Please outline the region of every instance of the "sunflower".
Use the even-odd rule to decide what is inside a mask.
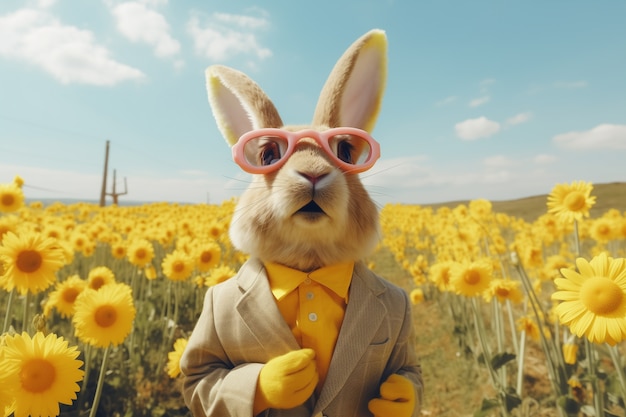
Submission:
[[[183,353],[187,345],[188,340],[184,338],[180,338],[175,341],[173,346],[174,350],[169,352],[168,355],[167,371],[168,375],[172,378],[176,378],[180,373],[180,360]]]
[[[428,276],[430,281],[431,281],[437,286],[440,291],[448,291],[450,283],[450,270],[453,263],[452,261],[444,261],[433,264],[430,268],[429,274]]]
[[[194,267],[193,262],[189,256],[181,250],[175,250],[166,255],[162,262],[162,270],[164,275],[172,281],[184,281],[190,277]]]
[[[540,335],[541,335],[539,326],[534,318],[527,316],[522,316],[517,320],[516,324],[519,331],[524,331],[531,339],[536,341],[540,339]]]
[[[24,195],[22,190],[19,186],[14,183],[10,184],[0,184],[0,211],[5,213],[14,212],[20,209],[24,204]]]
[[[577,355],[579,347],[577,343],[571,342],[567,342],[562,345],[562,352],[565,364],[573,365],[577,363]]]
[[[423,290],[420,288],[414,288],[410,293],[410,299],[413,305],[414,304],[418,304],[424,301],[424,299],[425,299]]]
[[[87,287],[87,282],[79,277],[78,275],[72,275],[65,280],[56,284],[55,290],[51,292],[47,301],[44,307],[44,314],[48,316],[52,308],[55,308],[63,318],[70,318],[74,313],[74,304],[77,298]]]
[[[604,217],[595,220],[591,225],[589,232],[591,237],[599,243],[606,243],[613,239],[617,238],[617,233],[619,225],[617,219],[611,219]]]
[[[127,255],[127,247],[125,243],[123,242],[116,242],[111,245],[111,252],[112,256],[116,259],[124,259]]]
[[[87,234],[81,231],[76,231],[71,234],[69,240],[73,250],[77,252],[83,252],[86,248],[90,246],[91,240]]]
[[[605,342],[613,346],[626,338],[626,259],[622,258],[615,259],[610,257],[604,252],[589,261],[583,258],[577,258],[576,263],[579,272],[565,268],[560,270],[564,278],[556,278],[554,282],[558,290],[552,295],[552,299],[562,301],[555,309],[561,323],[569,327],[571,332],[579,337],[586,336],[592,343],[601,343]]]
[[[204,279],[204,285],[208,287],[212,286],[227,280],[237,274],[230,266],[223,265],[213,269],[209,275]]]
[[[89,271],[87,279],[89,289],[90,288],[96,290],[100,289],[102,286],[110,284],[115,283],[115,276],[113,272],[108,267],[104,266],[100,266],[92,269]]]
[[[84,371],[80,369],[84,362],[77,359],[80,353],[76,347],[68,347],[68,342],[52,333],[45,336],[40,331],[32,338],[25,332],[20,335],[6,336],[2,372],[5,376],[0,387],[0,391],[9,392],[14,399],[14,417],[39,416],[58,416],[60,412],[59,403],[69,405],[77,398],[76,393],[81,389],[77,383],[83,379]]]
[[[457,263],[453,264],[450,270],[450,287],[457,293],[466,296],[475,296],[479,295],[488,288],[492,279],[492,262],[486,259],[483,259],[469,263]]]
[[[132,264],[140,267],[144,267],[151,262],[154,257],[154,248],[152,244],[146,239],[141,238],[132,242],[129,246],[127,251],[127,255],[129,260]]]
[[[14,178],[13,182],[17,187],[22,188],[24,184],[24,180],[21,176],[17,175]]]
[[[8,291],[15,289],[22,295],[28,292],[37,293],[46,289],[56,281],[55,272],[63,266],[65,258],[56,241],[50,238],[45,238],[39,234],[27,232],[19,236],[11,232],[7,232],[4,236],[0,248],[0,258],[4,264],[5,271],[3,280],[0,285]]]
[[[503,302],[509,300],[514,303],[518,303],[522,301],[525,296],[520,288],[521,283],[519,281],[515,281],[508,279],[493,279],[490,283],[488,288],[484,291],[483,296],[486,302],[490,302],[495,297],[499,302]]]
[[[5,234],[8,232],[16,233],[19,221],[21,220],[17,216],[13,215],[6,215],[0,218],[0,242]]]
[[[157,277],[157,273],[156,268],[152,265],[148,265],[144,270],[144,274],[147,280],[155,280]]]
[[[4,388],[0,388],[0,416],[8,416],[13,412],[8,408],[14,403],[13,398],[11,394],[8,389]],[[7,380],[9,375],[7,370],[5,369],[7,365],[5,363],[3,359],[3,348],[0,348],[0,387],[4,387],[8,384]]]
[[[590,195],[593,188],[593,184],[582,181],[575,181],[570,184],[557,184],[553,189],[548,197],[547,205],[548,209],[548,213],[555,215],[564,222],[572,222],[575,220],[581,221],[583,217],[589,217],[589,210],[595,203],[596,197]]]
[[[217,266],[220,262],[221,256],[221,250],[220,246],[216,243],[212,241],[208,241],[208,242],[198,245],[195,252],[196,268],[201,272],[206,272]]]
[[[114,283],[102,287],[98,290],[87,289],[78,296],[75,303],[75,312],[72,320],[77,337],[84,342],[97,347],[106,347],[111,344],[116,345],[121,344],[131,331],[136,312],[133,302],[132,291],[128,285],[121,283]]]

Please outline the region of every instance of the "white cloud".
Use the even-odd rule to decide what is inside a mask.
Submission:
[[[269,26],[269,22],[265,18],[261,18],[243,15],[237,15],[217,12],[212,15],[215,19],[215,20],[228,25],[233,25],[237,26],[242,29],[248,29],[252,30],[263,29],[267,28]]]
[[[458,137],[464,140],[472,140],[489,137],[500,131],[500,123],[490,120],[483,116],[475,119],[468,119],[455,125],[455,130]]]
[[[544,154],[538,154],[533,158],[533,162],[538,165],[545,165],[550,164],[558,160],[558,158],[552,155]]]
[[[490,97],[488,96],[482,96],[472,100],[469,102],[469,106],[473,108],[476,107],[483,105],[490,101]]]
[[[488,167],[494,168],[503,167],[509,167],[517,164],[517,162],[503,155],[496,155],[494,156],[488,157],[483,160],[483,164]]]
[[[225,61],[236,55],[252,55],[259,59],[263,59],[272,55],[271,50],[260,45],[256,32],[269,26],[269,21],[264,17],[256,17],[245,15],[237,15],[222,13],[212,13],[205,22],[201,23],[198,16],[192,16],[187,25],[187,29],[193,40],[196,53],[213,61]]]
[[[607,149],[626,149],[626,125],[601,124],[587,131],[577,131],[556,135],[553,139],[553,141],[564,148],[581,150],[588,149],[592,150]]]
[[[37,2],[37,6],[41,8],[48,8],[52,6],[56,3],[56,0],[38,0]]]
[[[154,47],[154,52],[157,57],[170,57],[179,53],[181,46],[179,42],[170,35],[170,28],[168,23],[164,16],[160,13],[147,7],[144,3],[135,1],[133,2],[126,2],[116,5],[111,8],[111,12],[116,19],[117,27],[121,34],[131,41],[137,43],[144,43]]]
[[[27,62],[39,67],[64,84],[76,83],[98,85],[113,85],[126,80],[138,80],[146,77],[140,70],[115,61],[110,55],[109,50],[97,43],[92,32],[63,24],[48,12],[44,10],[28,9],[24,8],[0,17],[0,57]]]
[[[515,125],[527,122],[528,121],[532,118],[532,114],[529,112],[523,112],[525,113],[520,113],[513,116],[507,119],[506,122],[507,125]]]

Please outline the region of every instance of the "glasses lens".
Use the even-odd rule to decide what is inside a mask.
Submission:
[[[285,153],[287,149],[287,139],[277,136],[262,136],[249,139],[244,146],[244,153],[246,161],[252,166],[259,167],[271,165],[279,161]]]
[[[349,135],[335,135],[330,138],[329,144],[334,153],[337,158],[346,163],[357,166],[365,164],[371,155],[372,151],[370,144],[366,139],[357,135]]]

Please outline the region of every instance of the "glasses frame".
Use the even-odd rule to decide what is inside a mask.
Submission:
[[[276,128],[266,128],[256,129],[243,134],[232,148],[233,159],[244,171],[254,174],[267,174],[278,170],[284,165],[295,150],[298,142],[304,138],[313,139],[325,152],[341,170],[347,173],[359,173],[370,169],[380,157],[380,144],[367,132],[358,128],[344,127],[339,127],[321,131],[310,129],[300,130],[295,132]],[[287,143],[287,148],[283,156],[273,164],[261,166],[252,165],[246,159],[244,150],[245,146],[249,141],[264,136],[271,136],[286,139]],[[370,154],[363,163],[357,165],[346,163],[336,156],[330,146],[329,140],[336,135],[348,135],[357,136],[367,142],[370,147]]]

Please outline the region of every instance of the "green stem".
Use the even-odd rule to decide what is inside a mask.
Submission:
[[[515,355],[519,355],[520,351],[516,335],[516,331],[515,320],[513,316],[513,312],[511,300],[507,299],[506,301],[507,313],[509,324],[510,330],[512,335],[511,339],[513,343],[514,351]]]
[[[502,310],[498,300],[495,296],[492,300],[493,312],[495,323],[495,328],[497,344],[497,353],[504,353],[504,331],[502,315]],[[500,378],[500,382],[502,386],[507,386],[507,370],[506,366],[502,366],[498,371]]]
[[[574,220],[574,230],[575,248],[576,258],[580,257],[581,253],[581,248],[579,235],[578,224],[577,220]]]
[[[484,362],[489,372],[491,378],[492,384],[496,389],[502,400],[500,403],[503,415],[508,416],[509,414],[504,400],[506,393],[497,376],[496,372],[493,368],[491,360],[492,360],[491,353],[487,342],[481,315],[479,311],[476,298],[472,298],[471,303],[475,320],[475,328],[477,332],[482,351],[483,351]]]
[[[584,338],[585,351],[586,353],[588,368],[588,376],[590,380],[592,386],[593,394],[593,398],[595,413],[595,417],[604,417],[603,400],[603,393],[600,391],[598,377],[596,370],[593,347],[591,343],[588,338]]]
[[[558,352],[554,351],[554,345],[547,340],[544,330],[543,319],[546,316],[541,307],[541,304],[533,289],[525,270],[520,262],[516,264],[517,268],[535,318],[538,326],[541,344],[546,356],[548,373],[551,382],[556,393],[562,395],[566,392],[567,386],[567,378],[565,374],[565,368],[561,366],[562,360],[558,359],[563,356]]]
[[[10,313],[12,309],[13,300],[15,292],[15,287],[9,294],[9,296],[6,307],[6,310],[4,322],[2,333],[3,334],[7,332],[9,325],[9,321]]]
[[[621,390],[622,399],[626,402],[626,377],[624,371],[624,367],[622,363],[621,356],[618,350],[618,345],[613,346],[608,346],[609,353],[617,373],[618,379],[620,384]]]
[[[92,406],[90,412],[89,417],[96,417],[97,411],[102,393],[104,382],[104,378],[106,373],[106,369],[109,355],[110,344],[104,350],[102,362],[99,376]]]
[[[28,332],[28,323],[30,304],[30,292],[27,292],[24,299],[24,309],[23,314],[22,331],[24,331]]]
[[[522,394],[524,366],[525,357],[526,337],[526,331],[521,331],[520,340],[519,346],[518,367],[516,390],[517,395],[521,398]]]
[[[91,345],[85,343],[84,347],[83,352],[85,362],[84,367],[84,374],[79,395],[78,403],[81,407],[84,404],[83,400],[88,386],[91,369]]]

